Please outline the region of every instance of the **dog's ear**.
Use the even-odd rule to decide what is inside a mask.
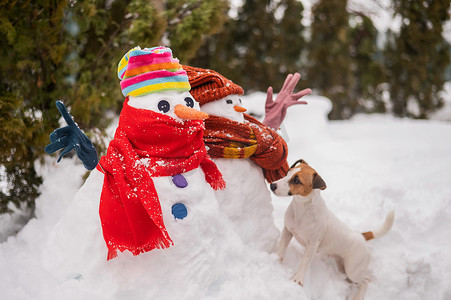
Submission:
[[[297,164],[302,163],[308,165],[308,163],[302,159],[300,159],[296,161],[290,168],[290,169],[295,167]]]
[[[326,184],[319,174],[315,173],[313,179],[313,189],[318,189],[323,190],[327,188]]]

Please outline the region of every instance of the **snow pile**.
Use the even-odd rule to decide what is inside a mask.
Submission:
[[[98,202],[93,201],[100,189],[91,189],[87,185],[74,197],[81,184],[82,166],[73,159],[66,159],[60,164],[48,163],[41,171],[44,181],[37,205],[37,216],[17,235],[0,244],[0,299],[202,299],[344,299],[355,294],[356,288],[348,283],[338,270],[332,258],[315,256],[303,288],[290,281],[302,256],[303,248],[293,240],[289,246],[283,264],[278,263],[276,255],[258,251],[241,242],[234,228],[214,201],[208,202],[200,194],[210,193],[199,186],[193,187],[193,199],[199,199],[198,211],[192,217],[177,221],[168,213],[171,203],[180,197],[164,183],[157,183],[164,189],[162,202],[165,224],[176,245],[164,250],[156,250],[135,257],[125,252],[108,262],[98,217]],[[391,232],[382,238],[368,242],[372,257],[370,268],[372,276],[365,299],[451,299],[451,243],[449,239],[451,224],[451,171],[451,143],[449,139],[451,124],[434,121],[418,121],[394,118],[382,115],[359,116],[349,121],[329,122],[326,117],[331,106],[329,100],[316,96],[308,96],[308,106],[301,105],[290,108],[284,126],[289,148],[289,164],[302,157],[315,168],[329,187],[322,193],[327,205],[337,216],[355,230],[363,232],[377,227],[392,208],[396,213],[395,223]],[[276,226],[280,230],[283,224],[283,215],[291,199],[272,196]],[[243,105],[256,114],[264,110],[265,93],[243,97]],[[101,174],[93,172],[88,180],[94,188],[102,182]],[[191,176],[200,176],[194,171]]]
[[[444,89],[441,93],[441,94],[442,99],[443,97],[444,103],[443,107],[439,110],[431,114],[430,118],[435,120],[446,121],[451,121],[451,81],[449,81],[444,85]],[[449,22],[450,26],[449,26],[451,29],[451,22]]]

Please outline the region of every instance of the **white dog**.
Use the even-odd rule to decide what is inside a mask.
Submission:
[[[319,192],[326,188],[326,184],[316,171],[303,160],[298,160],[289,170],[287,176],[271,184],[269,188],[278,196],[294,196],[285,214],[284,225],[277,253],[282,261],[287,247],[293,235],[299,243],[305,247],[305,252],[298,269],[293,278],[296,283],[303,285],[304,277],[310,266],[314,254],[318,253],[335,257],[340,268],[347,276],[350,281],[359,284],[359,290],[355,299],[362,299],[369,281],[367,270],[370,259],[370,254],[365,241],[385,235],[393,225],[394,219],[394,211],[389,213],[384,223],[379,229],[363,233],[354,232],[334,215],[326,206]]]

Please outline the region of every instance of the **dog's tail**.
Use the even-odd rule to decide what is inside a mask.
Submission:
[[[362,234],[367,241],[373,239],[378,238],[386,234],[391,228],[394,222],[395,215],[393,209],[386,217],[386,218],[384,222],[380,227],[375,230],[362,233]]]

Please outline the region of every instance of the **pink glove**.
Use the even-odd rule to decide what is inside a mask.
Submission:
[[[265,107],[265,117],[262,123],[269,127],[277,130],[285,118],[288,107],[298,104],[307,104],[307,101],[297,101],[302,97],[311,93],[311,89],[305,89],[297,93],[293,94],[293,91],[300,78],[300,73],[295,73],[294,75],[290,74],[287,77],[281,90],[277,96],[275,102],[273,99],[273,91],[272,87],[268,87],[267,96]]]

